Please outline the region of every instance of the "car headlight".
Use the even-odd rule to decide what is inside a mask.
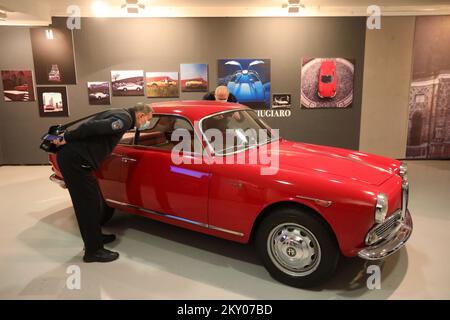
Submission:
[[[402,162],[400,166],[400,169],[399,174],[405,182],[406,181],[408,180],[408,171],[407,164],[404,162]]]
[[[386,194],[380,193],[377,196],[377,200],[375,210],[375,222],[380,223],[384,222],[388,209],[388,197]]]

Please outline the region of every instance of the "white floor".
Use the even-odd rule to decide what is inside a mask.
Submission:
[[[296,289],[281,284],[272,279],[260,264],[251,246],[246,246],[199,234],[143,218],[122,213],[117,214],[106,231],[116,233],[120,239],[110,247],[120,252],[121,257],[118,261],[107,264],[82,264],[82,245],[68,193],[49,181],[50,168],[46,166],[0,166],[0,299],[226,299],[418,299],[450,299],[450,161],[409,161],[411,187],[410,208],[414,221],[414,231],[407,247],[381,264],[381,289],[369,290],[366,285],[368,275],[363,261],[357,258],[343,259],[333,279],[322,287],[309,290]],[[81,290],[69,290],[66,284],[69,275],[66,270],[73,265],[81,267]]]

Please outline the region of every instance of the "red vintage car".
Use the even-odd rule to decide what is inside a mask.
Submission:
[[[336,63],[332,60],[324,60],[321,64],[319,71],[318,90],[318,96],[321,98],[331,98],[335,97],[336,93],[337,84],[336,75]]]
[[[267,269],[273,277],[286,284],[299,287],[307,287],[315,285],[331,276],[335,270],[340,256],[357,256],[369,260],[384,259],[402,248],[412,233],[412,221],[408,208],[408,178],[406,165],[396,160],[356,151],[290,141],[280,138],[260,119],[253,110],[241,105],[211,101],[178,101],[153,104],[154,114],[150,129],[127,133],[111,155],[95,173],[108,208],[103,219],[107,222],[115,208],[214,236],[242,243],[254,243]],[[252,143],[236,143],[230,148],[219,148],[220,141],[207,134],[211,129],[228,134],[234,131],[253,129],[267,132],[266,138],[255,138]],[[271,174],[262,174],[262,169],[267,169],[274,164],[259,160],[255,163],[237,163],[232,160],[239,156],[247,156],[264,148],[277,164]],[[192,138],[192,149],[175,152],[179,138],[175,134],[180,128]],[[50,157],[54,173],[51,180],[65,186],[52,153]],[[173,156],[176,152],[183,159],[187,163],[175,163]]]

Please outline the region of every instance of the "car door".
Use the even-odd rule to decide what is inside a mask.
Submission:
[[[126,133],[110,155],[105,160],[99,170],[96,171],[96,176],[102,193],[104,198],[122,203],[128,203],[129,199],[127,198],[126,187],[126,181],[124,173],[125,165],[127,161],[125,157],[126,149],[132,144],[135,134],[134,130]]]
[[[196,154],[193,150],[179,153],[181,163],[175,163],[172,158],[172,152],[178,142],[172,140],[175,129],[186,129],[192,138],[196,139],[192,126],[188,120],[182,117],[173,115],[154,115],[152,128],[141,132],[137,136],[133,146],[124,150],[124,175],[126,182],[126,192],[129,203],[144,210],[151,211],[155,213],[170,215],[175,219],[196,223],[207,224],[208,193],[210,176],[209,166],[203,159],[201,152]]]

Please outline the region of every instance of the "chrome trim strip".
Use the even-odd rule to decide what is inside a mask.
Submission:
[[[208,228],[214,230],[220,231],[242,237],[244,236],[244,234],[239,232],[229,230],[217,227],[211,225],[210,224]]]
[[[368,166],[383,172],[390,173],[391,175],[392,171],[391,170],[387,170],[372,164],[367,163],[362,160],[358,160],[350,157],[347,157],[328,152],[315,150],[295,144],[294,147],[301,149],[307,150],[307,151],[326,155],[331,156],[337,158],[344,159],[367,166]]]
[[[123,206],[129,207],[132,208],[151,214],[158,216],[167,218],[191,224],[205,228],[235,235],[242,237],[245,235],[242,233],[217,227],[199,222],[194,221],[176,216],[161,213],[134,205],[109,199],[105,199],[105,201]]]
[[[331,206],[332,202],[333,201],[327,200],[326,200],[315,198],[308,197],[304,196],[296,195],[296,198],[308,200],[313,201],[317,204],[323,207],[327,207]],[[318,203],[319,202],[323,202],[323,205]]]

